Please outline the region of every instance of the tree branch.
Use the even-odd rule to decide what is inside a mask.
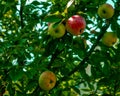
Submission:
[[[80,69],[80,68],[84,70],[85,61],[86,62],[87,62],[89,58],[89,57],[94,50],[97,45],[104,34],[110,25],[110,23],[108,22],[101,28],[101,32],[96,41],[87,54],[81,62],[71,71],[65,76],[63,78],[62,77],[60,81],[63,81],[67,79],[68,77],[69,76],[73,74]]]
[[[65,49],[64,48],[61,50],[56,49],[55,53],[53,54],[52,55],[51,61],[50,62],[47,67],[49,69],[50,69],[52,64],[57,56],[61,53],[63,53],[61,52]]]
[[[25,0],[21,0],[20,9],[20,14],[19,12],[20,18],[21,29],[23,29],[24,25],[23,20],[24,22],[23,17],[23,8],[24,2],[23,1]]]
[[[37,86],[33,92],[32,91],[31,96],[37,96],[40,91],[40,88],[38,84]]]
[[[116,80],[114,84],[113,96],[114,95],[115,96],[118,89],[119,89],[120,83],[119,85],[119,80]]]

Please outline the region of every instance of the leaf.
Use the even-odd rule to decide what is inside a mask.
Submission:
[[[16,68],[18,69],[15,68],[11,69],[11,71],[9,73],[10,76],[13,81],[17,81],[17,80],[21,79],[24,73],[22,69]]]
[[[33,1],[31,4],[35,5],[36,7],[36,5],[40,5],[40,2],[36,1]]]
[[[35,75],[37,71],[36,72],[35,68],[33,68],[33,65],[31,69],[27,68],[30,69],[26,71],[28,72],[25,72],[25,73],[27,77],[27,78],[32,79],[34,75]]]
[[[61,23],[59,22],[57,22],[53,24],[53,28],[56,28],[58,25],[59,24]]]
[[[16,95],[19,96],[24,96],[22,92],[18,91],[16,91]]]
[[[8,96],[14,96],[15,92],[15,88],[13,88],[11,83],[8,83],[7,88],[8,91],[9,89],[9,93],[10,95]]]
[[[80,90],[88,92],[92,90],[88,88],[83,88]]]
[[[51,15],[47,16],[44,20],[44,21],[49,22],[58,22],[62,20],[63,19],[55,15]]]
[[[46,56],[48,56],[54,53],[56,49],[58,41],[58,39],[53,39],[49,41],[45,47],[45,51],[46,50],[44,54]]]
[[[79,95],[80,93],[80,92],[79,88],[75,87],[72,87],[74,91],[78,93]]]
[[[86,72],[84,67],[83,66],[82,64],[79,70],[80,70],[80,72],[81,76],[87,81],[88,81],[89,83],[90,79],[87,73]]]
[[[67,74],[68,76],[69,69],[67,68],[62,68],[61,70],[61,74],[66,76]]]
[[[106,75],[104,76],[109,76],[110,74],[110,66],[108,62],[106,61],[102,69],[102,72]]]
[[[91,20],[87,20],[87,22],[86,20],[87,24],[93,24],[95,23]]]
[[[23,88],[20,82],[16,82],[15,85],[15,86],[19,91],[23,91]]]
[[[28,82],[30,83],[27,84],[27,86],[30,86],[26,88],[26,90],[31,92],[31,90],[32,92],[34,88],[35,90],[36,85],[37,87],[38,81],[32,80]]]
[[[65,45],[63,42],[59,42],[61,43],[58,43],[58,50],[60,50],[64,49]]]
[[[66,8],[67,7],[68,8],[73,4],[74,0],[70,0],[67,4]]]

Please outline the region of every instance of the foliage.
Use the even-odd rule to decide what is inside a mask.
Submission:
[[[120,94],[120,48],[120,42],[118,41],[116,45],[111,47],[108,47],[102,44],[100,41],[104,33],[110,29],[118,35],[118,40],[120,37],[119,31],[120,29],[120,0],[108,0],[114,3],[115,15],[110,19],[106,20],[99,17],[97,13],[98,6],[108,1],[106,0],[71,0],[71,5],[69,0],[52,0],[48,0],[46,2],[39,0],[33,0],[31,3],[27,2],[31,0],[1,0],[0,3],[1,8],[0,9],[0,96],[6,95],[15,96],[63,96],[64,91],[68,91],[75,90],[73,91],[81,96],[104,96],[106,93],[110,96],[119,96]],[[75,14],[81,15],[85,18],[87,26],[84,33],[79,36],[73,36],[67,32],[62,38],[56,39],[53,38],[47,34],[48,22],[56,22],[56,26],[61,22],[65,23],[66,19]],[[56,74],[57,78],[57,84],[53,89],[48,92],[43,91],[38,84],[38,79],[41,73],[46,70],[51,70]],[[67,6],[68,1],[70,5]]]

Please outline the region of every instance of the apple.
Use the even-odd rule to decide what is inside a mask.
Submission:
[[[56,23],[50,23],[48,27],[48,34],[54,38],[60,38],[64,36],[65,32],[65,28],[64,24],[61,23],[55,26],[53,25]]]
[[[74,38],[73,43],[73,47],[77,49],[80,49],[81,47],[85,49],[86,47],[87,49],[87,42],[85,38],[77,36],[78,37]]]
[[[79,96],[78,92],[77,94],[73,89],[68,90],[70,91],[62,91],[61,95],[59,96]]]
[[[98,11],[98,15],[102,18],[107,19],[111,18],[114,14],[114,8],[112,7],[113,6],[107,3],[106,3],[104,4],[100,6],[99,5]]]
[[[101,40],[103,44],[109,47],[113,46],[117,41],[117,35],[113,32],[106,32],[102,38],[102,40]]]
[[[86,26],[86,22],[84,18],[82,16],[78,15],[73,15],[72,17],[68,18],[68,20],[66,22],[66,30],[72,34],[77,36],[78,35],[82,34]]]
[[[55,74],[51,71],[45,71],[40,75],[39,80],[39,85],[41,89],[48,91],[50,90],[55,86],[56,82],[56,78]]]

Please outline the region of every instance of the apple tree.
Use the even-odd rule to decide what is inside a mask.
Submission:
[[[0,0],[0,64],[0,96],[120,96],[120,38],[120,0],[57,0]],[[53,79],[52,75],[47,74],[44,80],[41,76],[42,80],[38,81],[43,71],[50,71],[55,74],[56,82],[51,81],[48,77]],[[55,87],[50,87],[50,90],[43,90],[51,84],[54,83]],[[78,16],[78,18],[75,17]]]

